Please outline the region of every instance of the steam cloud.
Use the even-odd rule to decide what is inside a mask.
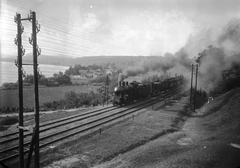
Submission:
[[[240,47],[239,49],[240,43],[240,19],[233,19],[223,28],[223,32],[221,34],[218,39],[218,44],[223,48],[224,48],[227,54],[232,55],[240,53]]]
[[[233,61],[240,64],[240,54],[233,56],[231,55],[240,53],[240,19],[233,19],[224,27],[220,35],[214,40],[212,40],[211,35],[211,30],[205,30],[202,35],[200,34],[194,37],[190,37],[184,48],[181,49],[177,52],[175,54],[167,53],[162,57],[156,57],[156,59],[152,59],[146,60],[133,67],[128,68],[123,70],[123,73],[120,80],[124,80],[123,76],[135,76],[144,75],[155,72],[164,74],[169,72],[173,73],[180,73],[189,78],[191,73],[190,68],[191,64],[195,63],[196,57],[193,57],[194,51],[196,56],[198,52],[201,57],[201,61],[200,65],[199,70],[198,86],[200,86],[206,90],[210,91],[219,84],[222,79],[222,72],[230,68]],[[210,44],[215,45],[210,47]]]
[[[233,19],[224,27],[221,33],[217,38],[215,43],[217,47],[210,46],[202,52],[201,52],[200,56],[202,56],[202,58],[199,70],[199,82],[202,87],[208,91],[210,91],[220,83],[222,79],[222,73],[224,70],[228,70],[232,65],[233,62],[240,64],[240,55],[235,55],[240,53],[239,44],[240,46],[240,19]]]
[[[229,62],[226,58],[226,55],[223,49],[210,46],[210,47],[202,52],[202,57],[199,69],[199,83],[201,87],[208,91],[212,90],[215,86],[217,86],[222,79],[222,72],[230,67],[230,60]]]
[[[168,72],[169,70],[179,66],[186,67],[184,68],[189,69],[192,62],[193,62],[192,59],[189,58],[188,55],[183,48],[182,49],[173,55],[174,54],[167,53],[162,57],[157,57],[152,59],[146,60],[145,60],[137,65],[136,66],[127,68],[123,70],[123,75],[126,76],[132,76],[143,75],[156,71],[164,73],[164,74]]]

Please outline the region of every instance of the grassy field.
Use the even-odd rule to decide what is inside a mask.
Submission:
[[[66,92],[73,91],[77,93],[94,91],[95,93],[98,87],[100,86],[93,86],[86,85],[82,86],[70,86],[50,87],[40,87],[39,90],[39,100],[40,106],[47,102],[51,102],[55,100],[58,100],[63,99]],[[0,107],[18,107],[18,90],[0,90]],[[24,89],[23,93],[24,101],[23,99],[24,107],[26,107],[30,108],[34,107],[34,92],[33,88],[27,88],[29,89]]]

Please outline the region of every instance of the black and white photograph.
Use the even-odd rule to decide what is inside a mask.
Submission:
[[[71,0],[0,0],[0,167],[5,168],[240,168],[240,29],[240,0]]]

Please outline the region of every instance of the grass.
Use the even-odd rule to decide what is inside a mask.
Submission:
[[[55,148],[59,152],[46,151],[46,156],[42,165],[48,165],[53,161],[60,160],[64,158],[76,155],[86,158],[83,160],[79,160],[75,163],[75,167],[90,167],[87,165],[93,165],[97,163],[109,160],[128,151],[132,150],[139,146],[140,146],[165,134],[173,131],[172,127],[172,123],[178,115],[177,111],[183,108],[185,105],[184,103],[183,106],[176,105],[175,109],[176,111],[175,115],[169,115],[161,114],[160,110],[148,110],[144,113],[135,116],[134,119],[130,118],[121,123],[114,125],[109,129],[105,129],[101,134],[97,134],[90,137],[81,139],[76,136],[73,139],[66,142]],[[60,158],[59,159],[59,154],[62,154]],[[57,154],[57,158],[53,156]],[[66,146],[71,146],[67,148]]]
[[[77,93],[94,91],[95,93],[99,86],[91,86],[85,85],[83,86],[70,86],[50,87],[40,87],[39,90],[39,102],[40,106],[47,102],[51,102],[55,100],[57,101],[63,99],[66,92],[73,91]],[[18,107],[18,90],[0,90],[0,107]],[[29,108],[33,108],[34,106],[34,92],[33,88],[29,89],[24,89],[23,94],[23,106]]]
[[[51,113],[44,113],[40,114],[40,123],[51,121],[59,119],[66,117],[70,117],[69,116],[78,114],[84,112],[88,110],[93,110],[99,107],[89,107],[87,108],[79,109],[75,111],[67,111],[61,110]],[[16,116],[12,116],[0,117],[0,134],[3,133],[3,134],[5,133],[1,131],[6,131],[10,126],[15,124],[18,123],[18,115]],[[23,119],[24,121],[24,126],[34,125],[35,121],[35,115],[33,114],[29,114],[31,115],[24,115]]]
[[[94,134],[88,137],[75,136],[59,145],[52,149],[48,147],[45,149],[41,156],[41,166],[43,167],[48,165],[54,161],[57,161],[68,157],[72,157],[77,156],[77,158],[85,158],[83,159],[78,159],[76,163],[74,163],[75,167],[88,167],[97,163],[109,160],[114,157],[122,154],[144,144],[161,136],[169,132],[173,131],[172,123],[174,122],[176,117],[178,117],[178,112],[183,109],[188,101],[185,97],[183,103],[179,102],[173,103],[175,107],[168,106],[168,111],[170,108],[175,111],[173,115],[166,115],[167,111],[163,109],[156,110],[146,109],[145,112],[135,116],[134,119],[130,117],[124,121],[110,127],[112,128],[104,129],[101,134]],[[58,163],[62,165],[63,167],[62,163]]]

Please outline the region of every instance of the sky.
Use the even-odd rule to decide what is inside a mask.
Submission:
[[[17,31],[17,26],[14,20],[15,13],[20,13],[22,18],[26,18],[31,11],[35,11],[38,23],[40,24],[40,31],[37,35],[37,42],[41,50],[41,54],[53,56],[62,55],[70,57],[93,56],[100,56],[104,55],[111,56],[121,55],[140,56],[161,56],[167,53],[174,53],[178,51],[183,47],[188,48],[189,53],[192,57],[197,55],[200,51],[216,39],[230,20],[240,18],[240,0],[141,0],[0,0],[0,49],[1,57],[16,57],[17,51],[17,47],[14,43]],[[27,39],[31,36],[31,22],[27,21],[21,21],[24,27],[23,40],[23,48],[25,48],[27,54],[31,54],[32,49]]]

